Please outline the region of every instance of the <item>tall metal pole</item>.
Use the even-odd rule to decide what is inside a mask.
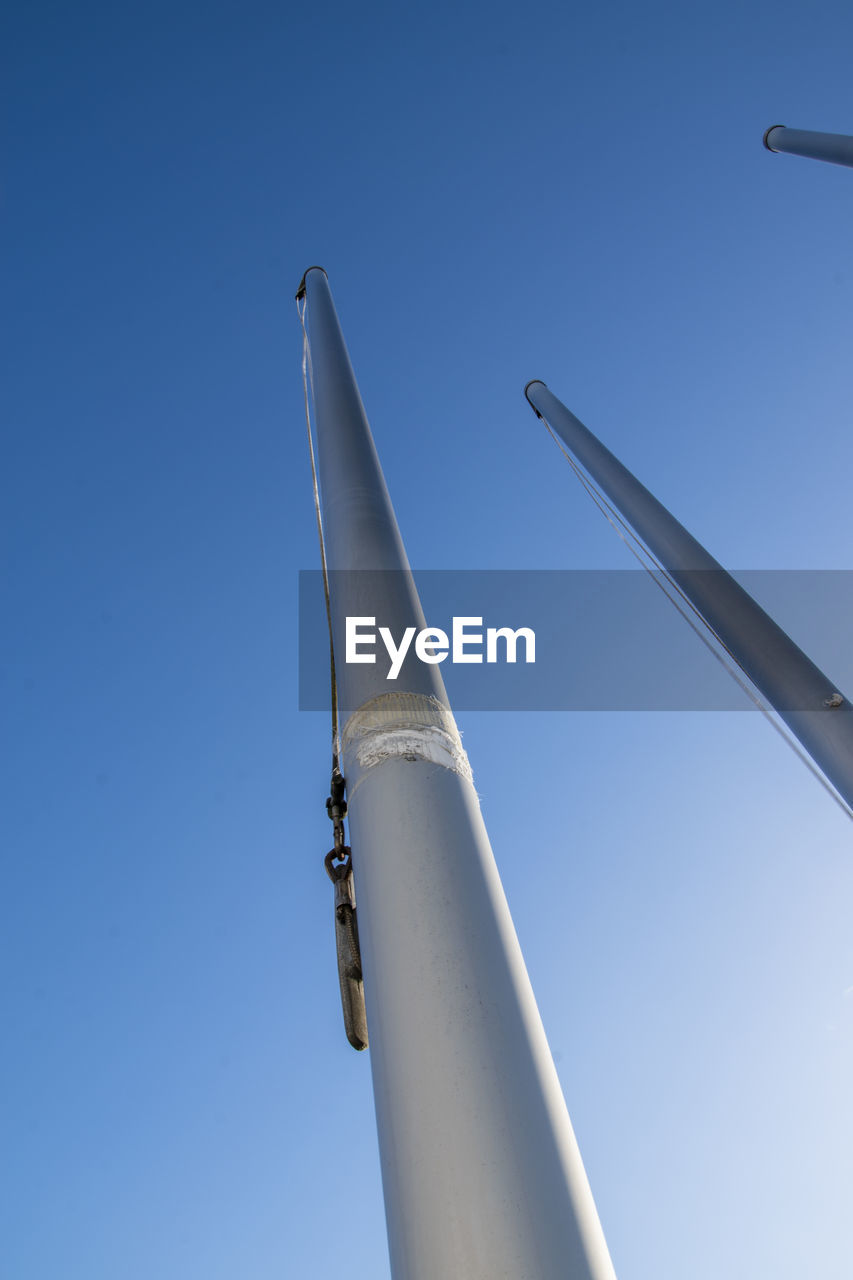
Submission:
[[[686,595],[758,689],[787,724],[849,806],[853,807],[853,708],[830,681],[738,583],[672,515],[552,393],[542,381],[534,380],[525,387],[525,395],[535,412],[549,424]]]
[[[839,134],[791,129],[781,125],[773,125],[765,133],[763,139],[764,146],[771,152],[786,152],[853,168],[853,137]]]
[[[424,624],[418,599],[324,272],[315,267],[304,277],[327,553],[332,577],[332,617],[343,728],[342,734],[376,1111],[393,1280],[614,1280],[613,1270],[487,836],[466,758],[437,667],[420,662],[405,667],[392,693],[380,665],[343,663],[347,611],[394,620],[392,627]]]

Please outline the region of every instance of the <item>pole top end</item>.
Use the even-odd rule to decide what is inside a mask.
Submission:
[[[538,383],[539,385],[546,386],[546,384],[539,379],[532,379],[525,385],[524,392],[525,398],[526,398],[536,414],[537,417],[541,419],[542,415],[530,399],[528,391],[531,386]]]
[[[763,144],[766,149],[775,154],[779,153],[770,145],[769,138],[770,134],[777,128],[785,128],[784,125],[776,124],[769,127],[765,132],[763,136]]]
[[[301,280],[297,291],[295,297],[297,301],[301,300],[304,296],[306,291],[306,279],[308,274],[312,271],[317,270],[322,271],[328,280],[328,274],[323,267],[314,265],[306,269]]]

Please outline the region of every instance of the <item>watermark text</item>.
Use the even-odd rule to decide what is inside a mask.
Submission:
[[[489,627],[484,630],[482,616],[453,616],[450,637],[444,629],[428,627],[418,631],[415,627],[406,627],[398,643],[388,627],[375,628],[377,619],[371,616],[347,616],[345,662],[350,663],[376,663],[377,635],[386,650],[390,663],[387,679],[396,680],[414,640],[414,654],[420,661],[429,664],[438,664],[449,658],[453,664],[495,663],[502,661],[516,664],[519,642],[523,641],[525,663],[535,663],[535,632],[532,628]]]

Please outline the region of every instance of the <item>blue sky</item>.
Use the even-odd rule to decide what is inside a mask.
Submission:
[[[388,1274],[368,1061],[350,1050],[340,1029],[326,853],[327,721],[296,709],[296,574],[317,564],[293,292],[306,265],[326,266],[412,563],[425,568],[627,568],[630,563],[521,397],[526,381],[540,377],[732,568],[850,568],[851,172],[761,149],[768,124],[853,132],[849,63],[853,18],[846,4],[449,6],[237,5],[32,5],[11,10],[3,39],[4,409],[3,545],[7,574],[2,685],[7,748],[4,811],[1,1273],[13,1280],[126,1280]],[[708,1280],[737,1275],[846,1280],[851,1271],[853,960],[849,824],[758,716],[742,714],[478,714],[460,716],[488,826],[620,1280]]]

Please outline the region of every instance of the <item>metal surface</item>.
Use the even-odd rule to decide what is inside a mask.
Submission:
[[[379,667],[339,663],[343,746],[373,1080],[393,1280],[613,1280],[614,1275],[480,812],[437,668],[406,668],[391,696]],[[399,624],[417,625],[422,614],[325,275],[312,269],[305,280],[326,542],[332,576],[333,629],[340,647],[346,613],[356,601],[359,613],[394,615]],[[379,570],[348,585],[351,570]]]
[[[762,695],[779,714],[849,806],[853,807],[853,707],[845,696],[735,580],[671,514],[549,390],[545,384],[535,379],[525,387],[525,396],[538,415],[545,419],[694,605]]]
[[[763,137],[764,147],[773,152],[785,152],[849,167],[853,167],[853,137],[847,135],[791,129],[781,125],[770,126]]]

